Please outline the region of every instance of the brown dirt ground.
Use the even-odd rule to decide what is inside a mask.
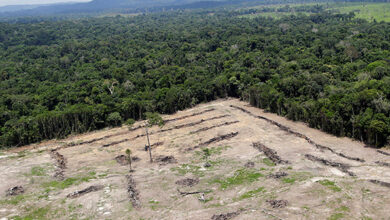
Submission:
[[[127,127],[108,129],[70,137],[63,140],[53,140],[8,151],[0,152],[0,219],[11,219],[17,216],[36,219],[210,219],[214,216],[239,211],[235,219],[390,219],[390,188],[378,185],[368,180],[377,180],[390,183],[390,168],[375,162],[390,163],[390,157],[379,153],[375,149],[365,148],[363,143],[346,138],[339,138],[308,127],[304,124],[295,122],[250,106],[236,99],[226,99],[199,105],[191,109],[164,116],[166,120],[188,115],[211,108],[217,109],[203,114],[167,123],[163,128],[168,128],[201,120],[206,121],[191,127],[186,127],[150,135],[151,144],[163,141],[164,144],[153,148],[152,154],[156,157],[161,155],[174,157],[178,163],[149,163],[149,152],[145,152],[146,136],[103,148],[103,145],[126,139],[131,139],[145,132],[142,128],[129,132]],[[132,207],[129,197],[126,175],[130,172],[128,166],[122,166],[115,161],[115,157],[124,153],[127,148],[132,149],[132,155],[141,159],[132,163],[134,170],[131,174],[135,181],[141,204],[140,207]],[[320,151],[304,139],[293,135],[264,120],[256,118],[230,106],[239,106],[258,116],[262,116],[277,122],[307,136],[315,142],[351,157],[363,158],[365,162],[347,159],[326,150]],[[55,162],[50,156],[50,149],[54,149],[64,147],[57,151],[66,158],[65,180],[61,181],[53,177],[56,169]],[[290,163],[274,165],[264,154],[252,146],[253,142],[258,142],[275,151],[283,159]],[[349,165],[350,169],[356,176],[352,177],[336,168],[306,159],[306,153],[330,161]],[[228,134],[234,132],[240,132],[235,137],[208,145],[192,151],[184,150],[198,145],[218,136]],[[77,198],[66,198],[69,194],[94,185],[103,185],[104,189],[84,194]],[[6,196],[6,190],[14,186],[23,186],[25,194],[13,197]],[[88,144],[65,148],[66,144],[91,140],[113,134],[121,134]],[[199,179],[199,183],[191,187],[174,184],[184,178]],[[288,205],[283,208],[272,208],[266,200],[288,200]],[[211,155],[208,160],[212,167],[202,167],[208,161],[202,156],[201,149],[207,147],[211,149]],[[199,129],[234,121],[240,122],[213,128],[203,132],[190,133]],[[205,191],[203,202],[200,194],[181,196],[176,189],[182,192]],[[281,178],[272,178],[271,173],[285,172],[289,175]],[[208,121],[207,119],[226,114],[230,116]],[[160,128],[154,127],[149,130],[156,133]],[[249,162],[254,162],[254,166],[244,166]],[[136,122],[135,127],[145,122]]]

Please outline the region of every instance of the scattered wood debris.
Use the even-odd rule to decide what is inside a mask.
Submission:
[[[239,216],[241,212],[239,211],[235,211],[237,212],[232,212],[224,214],[220,214],[216,215],[218,214],[213,215],[211,219],[214,220],[229,220],[234,218],[238,216],[238,214]]]
[[[375,163],[381,166],[383,166],[390,167],[390,163],[378,161],[375,162]]]
[[[62,180],[65,178],[64,174],[66,167],[66,160],[64,156],[57,151],[59,150],[51,150],[50,153],[51,158],[55,160],[55,165],[57,168],[55,172],[54,177],[60,180]]]
[[[76,198],[86,194],[92,192],[98,191],[103,189],[105,187],[102,185],[93,185],[95,186],[90,186],[82,190],[71,193],[67,195],[67,198]]]
[[[269,179],[270,178],[280,179],[280,178],[288,176],[288,173],[284,172],[278,172],[268,175]]]
[[[191,187],[197,185],[199,183],[199,179],[185,178],[186,179],[182,179],[175,182],[178,185],[186,186]]]
[[[224,135],[220,135],[216,137],[212,138],[211,139],[196,146],[187,148],[186,151],[189,151],[194,150],[198,148],[206,146],[212,143],[219,142],[223,140],[231,139],[239,134],[239,132],[232,132]]]
[[[9,188],[6,192],[6,196],[14,196],[19,195],[24,193],[24,188],[21,186],[14,186],[16,187]]]
[[[119,164],[123,166],[128,165],[129,165],[128,157],[125,155],[120,155],[114,158]],[[140,158],[136,156],[133,156],[132,158],[131,156],[132,162],[136,162],[140,160]]]
[[[224,122],[224,123],[212,126],[198,129],[199,130],[191,131],[190,134],[193,134],[209,130],[215,128],[225,126],[231,125],[240,122],[238,121],[234,121],[230,122]]]
[[[98,138],[92,139],[92,140],[75,143],[69,143],[67,144],[63,147],[61,148],[72,147],[87,144],[89,144],[109,138],[117,136],[124,135],[136,130],[143,128],[145,128],[145,125],[140,125],[129,129],[128,131],[120,132],[114,134],[108,135]],[[179,118],[171,119],[164,120],[165,124],[166,123],[179,120],[184,119],[191,117],[196,116],[209,112],[216,110],[214,109],[207,109],[207,110],[189,115],[180,117]],[[122,141],[124,142],[128,141],[126,140],[127,141]]]
[[[277,122],[262,116],[258,116],[243,108],[237,106],[231,105],[229,106],[236,109],[237,109],[254,117],[260,119],[264,120],[276,126],[282,130],[287,132],[293,135],[304,139],[315,147],[320,150],[327,150],[339,156],[347,159],[354,160],[360,162],[365,162],[365,160],[361,158],[354,157],[348,156],[342,153],[338,152],[337,152],[331,148],[315,143],[312,139],[305,135],[298,132],[294,131],[288,127],[281,124]]]
[[[253,168],[255,165],[255,163],[251,161],[247,162],[244,166],[247,168]]]
[[[334,167],[347,174],[350,176],[356,176],[353,172],[349,171],[350,167],[351,166],[346,164],[330,161],[329,161],[325,159],[320,158],[309,154],[306,154],[305,157],[310,160],[312,161],[319,162],[327,166],[329,166]]]
[[[140,198],[139,197],[139,193],[136,188],[136,183],[132,175],[126,175],[127,183],[128,184],[127,189],[129,198],[134,208],[140,208],[141,206]]]
[[[114,145],[115,145],[129,141],[131,139],[122,139],[124,140],[117,141],[102,145],[102,147],[108,147]]]
[[[164,165],[172,163],[177,163],[177,161],[174,156],[165,156],[159,155],[161,156],[157,156],[154,160],[158,162],[159,162],[160,165]]]
[[[380,150],[377,150],[377,152],[387,156],[390,156],[390,153]]]
[[[192,115],[188,115],[176,118],[164,120],[164,123],[166,123],[179,120],[185,119],[191,117],[200,115],[208,112],[215,111],[215,108],[210,108],[212,109],[207,109],[203,111],[191,114]]]
[[[194,194],[207,193],[212,192],[209,190],[205,191],[201,191],[187,192],[183,192],[178,189],[177,190],[181,196],[185,196]]]
[[[255,142],[257,143],[253,143],[252,146],[262,152],[271,160],[276,164],[288,164],[289,162],[290,161],[284,160],[282,160],[275,150],[273,150],[267,147],[261,143],[259,142]]]
[[[287,206],[288,205],[288,201],[286,200],[266,200],[266,202],[270,204],[272,208],[283,208]]]
[[[369,182],[379,185],[389,188],[390,188],[390,183],[381,181],[379,180],[368,180]]]
[[[208,121],[224,118],[229,116],[231,116],[226,114],[226,115],[217,116],[210,118],[206,119],[202,119],[199,121],[186,124],[178,125],[170,128],[162,129],[158,130],[154,132],[149,132],[149,135],[153,135],[159,133],[161,133],[178,129],[186,128],[187,127],[191,127],[205,122]],[[101,147],[106,147],[122,143],[132,140],[134,140],[141,137],[145,137],[147,135],[144,133],[140,134],[138,134],[138,135],[130,139],[126,139],[128,138],[122,140],[113,142],[108,144],[105,144]]]

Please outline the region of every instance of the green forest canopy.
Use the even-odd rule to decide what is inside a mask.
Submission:
[[[132,17],[89,18],[57,21],[44,20],[37,22],[28,19],[18,23],[0,23],[0,147],[19,146],[53,138],[62,138],[72,133],[79,133],[110,126],[115,126],[127,120],[144,118],[146,112],[170,113],[221,97],[240,97],[253,105],[292,119],[305,122],[312,127],[337,135],[352,137],[376,146],[382,146],[390,141],[390,23],[354,19],[354,13],[340,14],[313,5],[302,11],[308,14],[289,15],[276,19],[267,17],[241,18],[246,14],[251,14],[256,9],[234,10],[209,10],[162,12]]]

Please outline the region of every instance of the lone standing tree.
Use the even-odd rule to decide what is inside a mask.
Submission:
[[[146,118],[147,120],[145,128],[146,128],[146,132],[148,148],[149,152],[150,160],[151,164],[153,162],[151,148],[150,141],[149,137],[148,128],[154,126],[154,125],[158,125],[160,128],[164,126],[164,121],[161,116],[157,113],[153,113],[147,112],[146,114]]]

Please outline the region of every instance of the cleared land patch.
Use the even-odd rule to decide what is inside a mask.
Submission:
[[[0,185],[0,218],[17,219],[212,219],[333,219],[342,218],[358,219],[363,216],[375,219],[385,218],[390,215],[388,208],[390,201],[390,151],[383,149],[364,148],[364,144],[344,138],[333,137],[299,123],[292,122],[280,117],[249,106],[244,102],[233,99],[227,99],[199,105],[193,109],[163,117],[167,124],[163,128],[155,127],[149,128],[154,162],[150,164],[149,155],[144,149],[146,140],[143,121],[136,122],[133,128],[121,127],[84,134],[50,144],[50,147],[39,149],[27,147],[22,153],[3,152],[0,161]],[[131,150],[132,170],[129,171],[127,148]],[[53,178],[56,173],[62,173],[63,178]]]

